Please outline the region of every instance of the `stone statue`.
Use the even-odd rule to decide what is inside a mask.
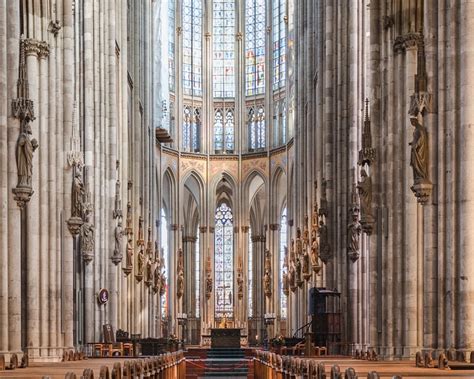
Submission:
[[[81,171],[79,167],[75,167],[75,173],[72,184],[71,201],[71,217],[82,217],[82,206],[85,193],[84,185],[82,180]]]
[[[137,276],[143,276],[144,268],[144,263],[145,257],[142,249],[139,249],[137,257]]]
[[[265,257],[264,270],[269,272],[270,274],[271,272],[271,266],[272,268],[271,261],[271,254],[269,250],[270,249],[265,249]]]
[[[113,218],[121,218],[123,217],[122,212],[122,207],[120,195],[120,180],[117,180],[116,183],[115,203],[115,207],[113,213]]]
[[[301,229],[298,227],[296,231],[296,240],[295,242],[296,254],[298,257],[302,255],[303,253],[303,241],[301,237]]]
[[[183,270],[179,270],[178,272],[177,283],[177,297],[180,298],[183,296],[184,292],[184,272]]]
[[[206,268],[206,298],[209,299],[210,299],[212,291],[213,283],[212,275],[211,260],[210,256],[207,257]]]
[[[115,241],[114,256],[121,259],[122,255],[122,242],[123,234],[122,223],[120,219],[119,220],[115,229],[114,238],[115,236]]]
[[[354,262],[359,258],[359,242],[361,230],[361,226],[358,220],[358,214],[353,212],[351,222],[348,226],[348,254],[350,259]]]
[[[295,291],[297,287],[296,282],[296,272],[294,262],[291,262],[288,274],[288,280],[289,286],[293,293]]]
[[[128,237],[127,245],[126,250],[127,250],[126,261],[126,267],[128,268],[132,268],[133,266],[133,242],[131,234],[129,234]]]
[[[87,263],[92,260],[94,249],[95,240],[94,233],[94,226],[87,220],[82,224],[81,229],[81,249],[84,259]]]
[[[331,256],[331,247],[329,243],[329,240],[328,229],[323,220],[321,220],[320,223],[319,228],[319,232],[318,230],[320,241],[319,240],[320,246],[320,256],[322,261],[326,263],[328,261]]]
[[[264,292],[267,297],[270,297],[272,293],[271,286],[271,275],[269,271],[267,270],[265,270],[264,279]]]
[[[302,270],[303,276],[305,280],[309,280],[309,279],[311,276],[310,261],[310,257],[307,249],[305,249],[303,253],[302,260]]]
[[[368,175],[365,169],[361,169],[361,180],[357,184],[357,189],[359,194],[362,217],[368,216],[371,217],[372,215],[372,180]]]
[[[160,288],[161,274],[161,267],[159,263],[157,263],[154,270],[153,285],[154,288],[153,288],[155,292],[159,292]]]
[[[411,152],[410,165],[413,170],[413,175],[415,184],[429,182],[428,175],[428,138],[427,129],[421,124],[416,116],[411,116],[410,119],[411,125],[415,127],[413,134],[413,140],[410,144],[411,148]]]
[[[178,255],[177,270],[180,271],[184,271],[184,256],[183,252],[181,248],[178,249]]]
[[[296,283],[298,287],[301,287],[303,283],[302,272],[302,267],[301,262],[299,257],[297,257],[296,260],[295,270],[296,272]]]
[[[23,130],[20,134],[17,142],[16,151],[16,155],[18,175],[18,182],[17,187],[31,187],[32,171],[33,163],[32,165],[33,155],[34,151],[38,148],[38,143],[36,139],[31,139],[31,125],[27,122],[23,124]]]
[[[147,260],[147,261],[145,273],[145,281],[147,286],[150,286],[153,282],[153,276],[152,278],[153,273],[152,264],[150,259]]]
[[[242,259],[243,258],[239,257],[239,262],[237,272],[237,281],[238,295],[238,299],[242,299],[243,297],[243,276]]]
[[[312,238],[311,253],[311,264],[314,270],[319,264],[318,259],[319,259],[318,254],[318,250],[319,248],[317,238]]]

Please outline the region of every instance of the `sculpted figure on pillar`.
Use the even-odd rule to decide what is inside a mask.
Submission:
[[[144,271],[145,265],[145,255],[141,246],[140,248],[137,255],[137,262],[135,278],[136,278],[138,282],[142,282],[141,281],[143,278]]]
[[[17,149],[16,153],[18,173],[18,182],[17,187],[26,187],[31,188],[32,169],[33,165],[32,163],[34,151],[38,148],[38,143],[36,139],[31,139],[31,127],[29,123],[24,123],[22,132],[20,134],[17,143]]]
[[[265,249],[265,257],[264,270],[267,271],[271,273],[272,269],[271,258],[271,254],[269,250],[270,249]]]
[[[88,218],[81,226],[81,249],[84,261],[89,264],[93,257],[95,240],[94,233],[94,226],[89,222]]]
[[[147,287],[150,287],[152,285],[153,281],[153,266],[150,258],[147,259],[145,274],[145,283]]]
[[[243,258],[239,257],[239,263],[237,271],[237,275],[238,299],[242,299],[243,297],[243,276],[242,259]]]
[[[160,291],[161,273],[161,266],[159,258],[156,262],[154,270],[153,279],[153,289],[154,293],[158,293]]]
[[[320,241],[319,240],[320,246],[320,256],[321,260],[325,263],[330,259],[332,254],[331,251],[331,247],[329,243],[329,234],[327,225],[325,224],[323,220],[321,220],[320,223],[319,228],[319,232],[318,230]]]
[[[361,169],[361,180],[357,184],[357,189],[359,194],[360,202],[361,219],[360,222],[362,226],[362,230],[366,233],[370,235],[373,229],[374,219],[372,205],[372,182],[371,178],[367,173],[365,169]]]
[[[212,291],[213,284],[212,273],[211,260],[210,256],[207,257],[206,268],[206,298],[209,299],[210,299]]]
[[[75,165],[74,171],[75,171],[73,180],[72,184],[71,201],[71,217],[82,217],[82,207],[83,201],[85,194],[84,186],[81,173],[81,168]]]
[[[123,217],[122,212],[122,208],[120,194],[120,189],[121,185],[120,180],[117,180],[116,183],[115,203],[115,205],[113,213],[113,218],[121,218]]]
[[[295,243],[296,251],[296,255],[297,257],[301,257],[303,253],[303,240],[301,236],[301,229],[298,227],[296,231],[296,239]]]
[[[122,226],[122,221],[123,220],[119,219],[114,233],[115,240],[115,244],[113,256],[111,258],[114,264],[116,265],[122,261],[122,239],[124,234]]]
[[[177,285],[177,297],[178,299],[182,297],[184,294],[184,273],[181,269],[179,272],[178,270]]]
[[[415,184],[419,184],[429,182],[428,177],[428,137],[426,128],[421,123],[417,116],[410,116],[410,124],[415,128],[413,132],[413,139],[410,143],[411,149],[410,165],[413,170],[413,176]]]
[[[272,293],[271,278],[272,267],[271,262],[271,254],[269,250],[270,249],[265,249],[265,253],[264,274],[264,292],[267,297],[270,297]]]
[[[287,246],[284,246],[284,252],[285,252],[283,268],[282,282],[282,286],[284,294],[287,296],[289,295],[289,278],[288,265],[289,267],[288,261],[289,259],[288,254],[288,250]]]
[[[355,211],[352,214],[352,220],[348,227],[348,232],[349,230],[348,237],[349,238],[348,245],[348,253],[349,257],[353,262],[357,261],[360,255],[359,250],[360,252],[360,246],[359,242],[361,230],[361,226],[358,220],[358,215]]]
[[[301,288],[303,284],[302,269],[301,261],[299,256],[297,256],[296,259],[295,267],[296,275],[296,285]]]

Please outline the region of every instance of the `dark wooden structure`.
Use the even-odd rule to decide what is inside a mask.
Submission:
[[[340,302],[340,293],[336,290],[332,290],[324,288],[311,288],[309,299],[309,312],[312,317],[311,329],[313,336],[313,342],[315,346],[326,347],[329,354],[339,354],[341,345],[341,330],[342,318]]]

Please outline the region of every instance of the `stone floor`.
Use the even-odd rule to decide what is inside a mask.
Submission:
[[[384,361],[372,362],[357,360],[345,357],[334,357],[330,358],[319,359],[325,363],[327,373],[329,373],[332,365],[339,364],[342,373],[349,367],[353,367],[361,379],[366,378],[368,372],[373,370],[377,371],[382,378],[391,378],[394,374],[402,375],[403,379],[410,378],[474,378],[474,370],[446,370],[418,368],[415,367],[414,361]],[[103,358],[99,359],[92,359],[81,361],[54,363],[32,363],[30,367],[23,369],[0,371],[0,378],[42,379],[45,374],[53,379],[64,379],[66,372],[74,372],[79,378],[85,368],[92,368],[97,378],[102,365],[107,365],[111,371],[114,362],[120,361],[122,365],[126,358]],[[191,379],[192,375],[187,377]]]

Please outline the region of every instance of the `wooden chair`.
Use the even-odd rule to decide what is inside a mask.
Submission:
[[[115,337],[112,326],[109,324],[104,324],[103,327],[104,342],[107,347],[108,351],[107,352],[109,357],[116,356],[123,356],[124,354],[124,350],[123,343],[121,342],[116,342]]]

